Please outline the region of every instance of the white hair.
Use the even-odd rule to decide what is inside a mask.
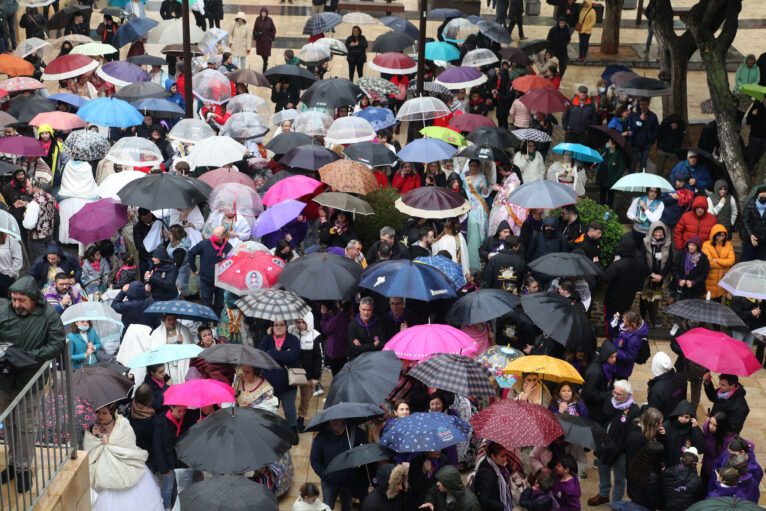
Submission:
[[[633,390],[632,386],[628,380],[617,380],[614,384],[614,389],[619,389],[625,392],[626,394],[631,395],[633,394]]]

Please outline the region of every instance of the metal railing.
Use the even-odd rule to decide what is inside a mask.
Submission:
[[[14,478],[5,484],[0,484],[0,511],[18,511],[31,509],[41,497],[67,461],[77,457],[77,444],[83,428],[76,429],[69,341],[67,340],[63,354],[43,364],[0,414],[0,434],[3,451],[0,455],[0,464],[4,470],[3,475]],[[0,409],[5,405],[3,398],[7,393],[0,392]]]

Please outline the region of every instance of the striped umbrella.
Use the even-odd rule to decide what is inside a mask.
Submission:
[[[266,289],[256,293],[246,296],[236,301],[236,306],[241,310],[244,315],[273,321],[283,320],[288,321],[302,318],[311,312],[311,308],[296,293],[289,291],[270,289]]]

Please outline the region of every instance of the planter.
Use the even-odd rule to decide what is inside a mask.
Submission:
[[[541,8],[540,0],[526,0],[526,16],[539,16]]]
[[[636,0],[624,0],[623,5],[623,10],[632,10],[637,8],[638,1]]]

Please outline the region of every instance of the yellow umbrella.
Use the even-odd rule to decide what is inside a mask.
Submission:
[[[529,355],[517,359],[508,364],[503,370],[503,374],[512,374],[520,377],[524,373],[536,373],[542,377],[542,379],[555,382],[570,382],[581,384],[585,382],[576,369],[570,364],[562,360],[548,356],[542,355]]]
[[[420,130],[420,133],[427,137],[440,139],[450,144],[457,146],[466,146],[467,143],[464,137],[459,133],[448,128],[437,126],[430,126]]]

